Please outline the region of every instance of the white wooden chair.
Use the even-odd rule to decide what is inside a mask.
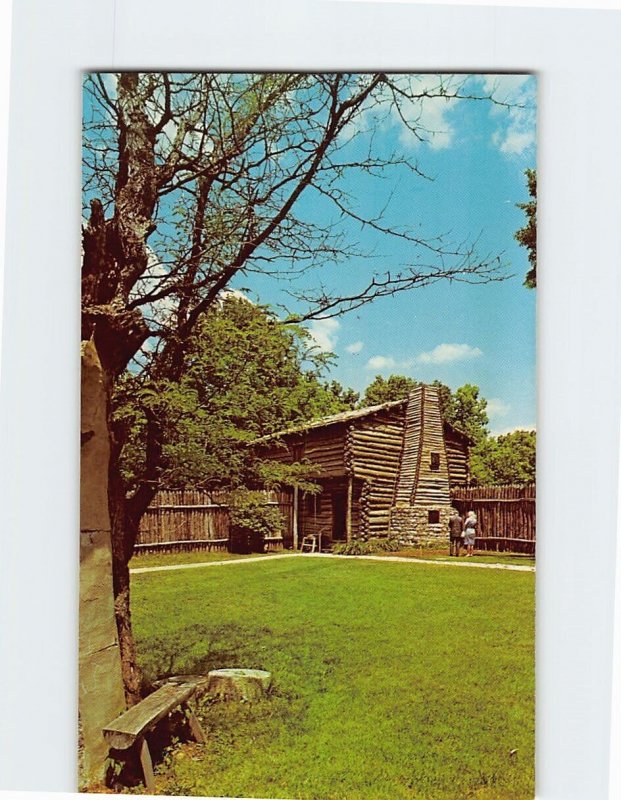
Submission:
[[[303,552],[309,552],[313,553],[318,551],[320,543],[319,534],[309,534],[304,536],[302,540],[300,551]]]

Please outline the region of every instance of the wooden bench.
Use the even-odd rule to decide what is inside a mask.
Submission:
[[[125,712],[103,729],[103,735],[110,748],[117,750],[127,750],[135,745],[140,748],[139,754],[145,785],[149,793],[153,795],[155,788],[152,761],[145,735],[176,708],[185,706],[188,714],[188,722],[192,736],[197,742],[205,743],[205,735],[196,716],[188,704],[200,685],[200,681],[191,681],[178,683],[173,682],[167,683]]]

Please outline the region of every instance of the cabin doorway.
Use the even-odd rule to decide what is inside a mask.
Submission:
[[[347,495],[345,491],[337,491],[332,493],[332,540],[341,541],[346,540]]]

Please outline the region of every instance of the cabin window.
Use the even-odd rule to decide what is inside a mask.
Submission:
[[[439,471],[440,467],[440,452],[431,452],[430,467],[432,471]]]
[[[429,524],[436,524],[440,522],[440,510],[428,510],[428,520]]]

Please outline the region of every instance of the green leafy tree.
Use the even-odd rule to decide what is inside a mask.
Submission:
[[[421,383],[412,378],[406,376],[393,374],[386,378],[378,374],[366,389],[359,405],[362,408],[402,399],[408,396],[409,392]]]
[[[320,378],[332,354],[317,353],[306,330],[299,326],[284,325],[268,310],[231,294],[206,313],[189,343],[180,380],[175,382],[153,380],[144,373],[125,375],[115,397],[117,403],[116,420],[130,425],[121,463],[124,478],[129,488],[139,486],[148,467],[146,460],[146,442],[149,414],[157,415],[163,433],[160,482],[167,486],[215,488],[263,482],[300,484],[304,479],[304,469],[286,470],[282,464],[277,471],[258,461],[248,443],[254,439],[308,420],[351,409],[351,393],[335,382],[325,384]]]
[[[527,181],[529,193],[531,200],[525,203],[520,203],[516,205],[526,213],[526,225],[518,230],[514,235],[516,240],[527,249],[530,268],[527,273],[523,284],[528,288],[536,288],[537,252],[537,174],[535,169],[526,169],[525,173]]]
[[[492,437],[485,437],[469,450],[469,470],[470,482],[474,485],[492,485],[496,483],[494,476],[494,471],[492,465],[493,458],[497,448],[496,440]]]
[[[474,482],[480,484],[489,484],[534,483],[536,478],[536,433],[532,431],[518,430],[511,433],[488,438],[477,445],[472,454],[471,461],[471,476]]]
[[[468,436],[476,444],[481,443],[487,436],[488,417],[486,412],[487,402],[480,394],[478,385],[466,384],[454,392],[451,400],[446,411],[446,421],[453,425],[456,429]]]
[[[326,387],[329,392],[333,394],[338,404],[344,406],[343,410],[347,409],[351,410],[355,409],[360,399],[360,395],[351,388],[345,388],[337,380],[331,380]]]
[[[500,483],[530,483],[536,480],[536,435],[535,431],[518,430],[508,434],[497,436],[498,450],[494,460],[495,480]]]

